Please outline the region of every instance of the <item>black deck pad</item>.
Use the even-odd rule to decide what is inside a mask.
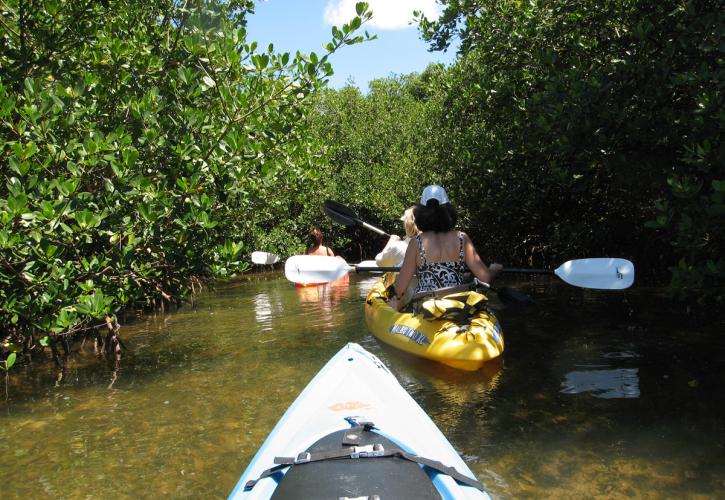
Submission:
[[[377,495],[382,499],[440,499],[441,497],[428,476],[417,463],[397,457],[376,457],[378,458],[338,459],[326,460],[291,466],[271,497],[276,500],[299,499],[338,499],[342,497],[361,497]],[[342,449],[343,436],[349,429],[329,434],[315,443],[306,451],[311,452]],[[381,444],[387,449],[398,448],[396,444],[373,431],[362,431],[360,445]],[[293,450],[293,455],[302,450]]]

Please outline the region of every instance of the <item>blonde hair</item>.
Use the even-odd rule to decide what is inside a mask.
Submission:
[[[409,207],[411,208],[406,209],[402,218],[406,234],[406,238],[412,238],[416,236],[419,232],[419,231],[415,223],[414,207]]]

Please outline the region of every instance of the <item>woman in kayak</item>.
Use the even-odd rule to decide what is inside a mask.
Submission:
[[[335,256],[334,252],[330,248],[323,245],[323,235],[319,227],[312,227],[308,233],[311,241],[311,246],[306,250],[305,255],[328,256]]]
[[[381,267],[398,267],[402,266],[407,249],[411,240],[417,236],[420,232],[416,226],[414,212],[414,206],[405,210],[404,214],[399,218],[403,223],[406,235],[404,240],[396,235],[391,235],[389,240],[384,248],[375,258],[376,264]],[[417,284],[417,279],[413,276],[406,288],[399,305],[401,307],[409,302],[415,292]]]
[[[395,282],[385,292],[392,307],[398,309],[401,304],[398,299],[406,289],[415,274],[418,279],[415,292],[430,291],[463,284],[465,271],[469,269],[480,281],[490,283],[495,275],[504,267],[499,264],[493,264],[489,267],[484,264],[470,239],[465,233],[454,230],[457,220],[457,214],[450,202],[444,189],[437,185],[430,185],[424,189],[419,203],[414,210],[415,222],[421,233],[415,237],[414,243],[408,246],[400,272]]]
[[[398,267],[402,265],[409,241],[420,233],[415,223],[414,207],[409,207],[400,218],[403,223],[405,231],[405,240],[396,235],[391,235],[386,245],[381,252],[376,255],[375,260],[377,265],[381,267]]]

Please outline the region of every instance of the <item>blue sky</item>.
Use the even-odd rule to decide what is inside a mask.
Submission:
[[[408,24],[411,19],[413,10],[423,10],[430,19],[436,17],[438,12],[435,0],[368,0],[374,18],[360,29],[360,34],[365,30],[378,36],[376,40],[342,48],[330,58],[335,73],[330,79],[329,86],[340,89],[351,77],[358,87],[366,92],[369,80],[400,74],[423,71],[430,62],[452,63],[455,59],[455,48],[445,52],[427,52],[427,46],[420,38],[416,27]],[[323,45],[331,41],[331,27],[333,22],[339,27],[354,16],[355,0],[259,0],[254,13],[248,20],[248,42],[257,41],[262,48],[273,42],[276,52],[308,52],[324,53]]]

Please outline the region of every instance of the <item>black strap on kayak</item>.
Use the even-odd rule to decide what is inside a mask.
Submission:
[[[274,474],[284,468],[289,466],[334,459],[353,459],[387,457],[399,457],[425,466],[451,477],[458,482],[475,488],[484,491],[483,485],[477,480],[459,473],[455,468],[447,466],[438,461],[415,455],[398,448],[385,449],[381,443],[372,445],[344,447],[336,450],[328,450],[320,452],[303,452],[294,457],[274,457],[275,466],[262,472],[258,479],[249,481],[245,484],[244,491],[251,490],[257,482]]]
[[[252,489],[259,481],[273,475],[284,468],[288,467],[288,465],[278,465],[274,467],[268,469],[261,473],[259,477],[255,480],[248,480],[244,487],[244,491],[248,491]]]

